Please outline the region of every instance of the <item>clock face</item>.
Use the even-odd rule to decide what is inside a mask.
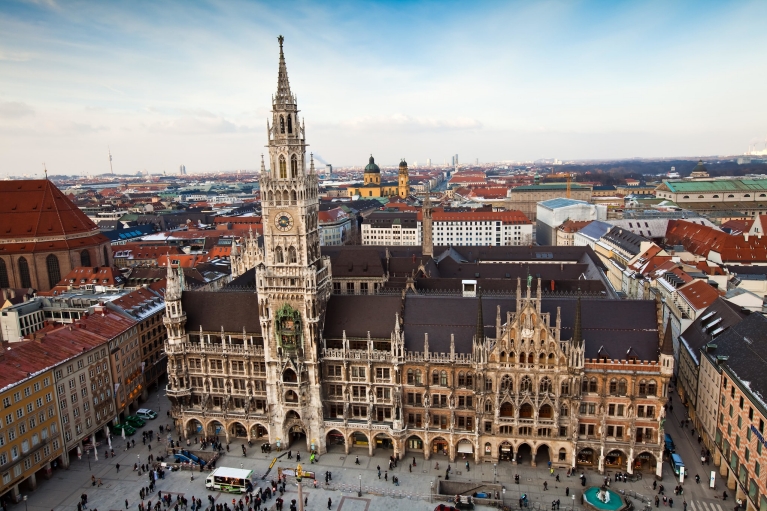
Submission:
[[[281,231],[288,231],[292,228],[293,224],[293,218],[289,213],[285,212],[281,212],[276,215],[275,223],[276,227]]]

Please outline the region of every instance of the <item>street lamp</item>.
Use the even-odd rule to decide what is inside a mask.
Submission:
[[[430,502],[433,502],[434,488],[434,481],[432,480],[430,484],[431,484]]]
[[[360,497],[362,496],[361,485],[361,474],[358,475],[359,479],[359,488],[358,497]]]
[[[25,494],[23,497],[23,500],[25,504],[25,511],[28,511],[27,497]]]
[[[90,457],[90,450],[86,450],[86,456],[88,461],[89,467],[89,471],[91,470]]]
[[[140,455],[137,455],[138,463],[138,468],[139,476],[141,473],[141,468]]]
[[[502,489],[502,509],[505,505],[505,497],[506,489],[504,486]]]
[[[494,463],[494,479],[493,484],[496,484],[497,480],[497,463]]]

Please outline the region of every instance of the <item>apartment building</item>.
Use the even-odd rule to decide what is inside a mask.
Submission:
[[[419,213],[403,211],[374,211],[363,222],[361,230],[362,245],[415,246],[421,246],[421,222],[419,218]]]
[[[492,211],[488,210],[468,211],[450,211],[439,208],[435,208],[432,213],[432,234],[434,246],[510,246],[529,245],[533,243],[533,224],[521,211]]]

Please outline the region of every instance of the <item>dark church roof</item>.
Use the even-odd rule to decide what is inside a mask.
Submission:
[[[182,296],[182,308],[187,315],[186,332],[191,333],[199,332],[201,326],[203,331],[220,331],[223,326],[224,332],[243,332],[243,327],[248,334],[261,333],[258,309],[258,297],[256,293],[244,291],[240,292],[229,291],[225,292],[185,291]]]
[[[622,360],[630,349],[641,360],[658,361],[659,340],[655,301],[626,301],[583,298],[582,303],[582,334],[586,344],[586,358],[595,358],[602,347],[614,358]],[[449,352],[451,334],[454,335],[456,353],[470,353],[478,315],[476,298],[441,296],[424,296],[408,294],[404,300],[404,328],[406,348],[410,351],[423,351],[425,333],[429,334],[429,350],[435,352]],[[401,312],[402,296],[372,295],[367,296],[333,295],[329,301],[324,334],[326,338],[340,338],[344,330],[348,337],[365,338],[369,330],[372,337],[389,338],[394,328],[396,312]],[[561,337],[564,341],[573,337],[577,303],[575,299],[553,298],[543,300],[542,311],[551,314],[551,323],[555,323],[557,307],[561,307],[562,330]],[[496,307],[501,306],[502,322],[506,323],[506,312],[516,310],[516,299],[484,296],[482,300],[485,336],[495,337]]]

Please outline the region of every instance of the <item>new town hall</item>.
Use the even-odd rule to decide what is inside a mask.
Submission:
[[[664,407],[674,362],[670,334],[660,319],[656,302],[620,300],[608,282],[601,263],[589,247],[433,247],[430,202],[425,203],[423,247],[320,246],[318,232],[318,180],[312,161],[307,161],[305,131],[289,81],[280,37],[278,84],[268,128],[269,171],[262,165],[261,189],[264,231],[263,242],[248,236],[231,257],[238,277],[221,291],[187,291],[180,274],[169,268],[166,295],[168,385],[175,421],[185,436],[217,435],[267,441],[285,448],[366,454],[382,448],[401,457],[414,453],[453,460],[462,455],[480,461],[580,466],[661,472]]]

